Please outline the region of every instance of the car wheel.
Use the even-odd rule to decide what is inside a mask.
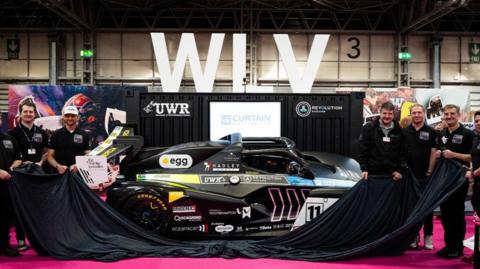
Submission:
[[[155,233],[164,234],[168,231],[169,213],[167,206],[163,199],[157,195],[149,193],[137,193],[129,198],[124,204],[121,211],[127,218],[147,230],[155,232]]]

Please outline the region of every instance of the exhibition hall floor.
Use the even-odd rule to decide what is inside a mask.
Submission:
[[[407,268],[434,268],[441,269],[472,268],[472,265],[463,263],[459,259],[449,260],[438,258],[435,254],[435,250],[431,251],[423,250],[415,250],[407,251],[403,256],[389,257],[360,258],[349,261],[321,262],[308,262],[272,259],[251,259],[195,258],[138,258],[109,263],[90,261],[65,261],[47,257],[39,257],[32,249],[22,253],[22,256],[17,258],[9,258],[0,256],[0,269],[7,269],[18,268],[35,269],[66,268],[70,269],[81,268],[95,269],[116,268],[126,269],[135,268],[162,269],[167,268],[212,269],[246,269],[267,268],[290,269],[295,268],[308,269],[312,268],[319,269],[325,268],[332,269],[349,268],[362,269]],[[440,220],[435,219],[434,227],[434,238],[436,250],[443,247],[443,232]],[[467,238],[473,235],[473,226],[472,217],[467,217]],[[471,250],[465,249],[466,254],[470,254]]]

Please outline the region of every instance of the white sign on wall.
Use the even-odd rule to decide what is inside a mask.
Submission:
[[[175,59],[173,70],[171,70],[167,46],[164,33],[151,33],[152,41],[163,91],[166,92],[179,92],[180,86],[187,61],[189,62],[195,86],[197,92],[212,92],[215,78],[219,63],[225,34],[223,33],[215,33],[211,35],[210,43],[204,68],[203,71],[201,65],[197,47],[193,33],[183,33],[181,37],[176,57],[171,57]],[[329,39],[329,35],[315,35],[312,44],[305,69],[301,73],[295,57],[288,34],[274,34],[273,37],[292,89],[293,93],[310,93],[317,72],[321,62]],[[233,67],[232,72],[233,92],[244,92],[244,88],[243,81],[246,76],[246,34],[233,34]],[[265,86],[245,85],[245,92],[271,92],[273,87]]]
[[[233,133],[241,133],[243,137],[281,137],[281,102],[210,102],[210,140],[216,140]]]

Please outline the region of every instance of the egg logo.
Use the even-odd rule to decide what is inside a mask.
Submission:
[[[160,155],[159,163],[162,168],[171,169],[188,168],[192,166],[193,162],[193,160],[191,156],[186,154],[166,154],[161,156]]]

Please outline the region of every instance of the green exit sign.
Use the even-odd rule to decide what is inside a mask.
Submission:
[[[411,53],[407,52],[400,52],[398,55],[399,60],[406,61],[412,60],[411,59]]]
[[[470,63],[480,63],[480,43],[469,43],[469,53]]]
[[[85,58],[89,58],[93,57],[94,53],[93,50],[80,50],[80,57]]]

